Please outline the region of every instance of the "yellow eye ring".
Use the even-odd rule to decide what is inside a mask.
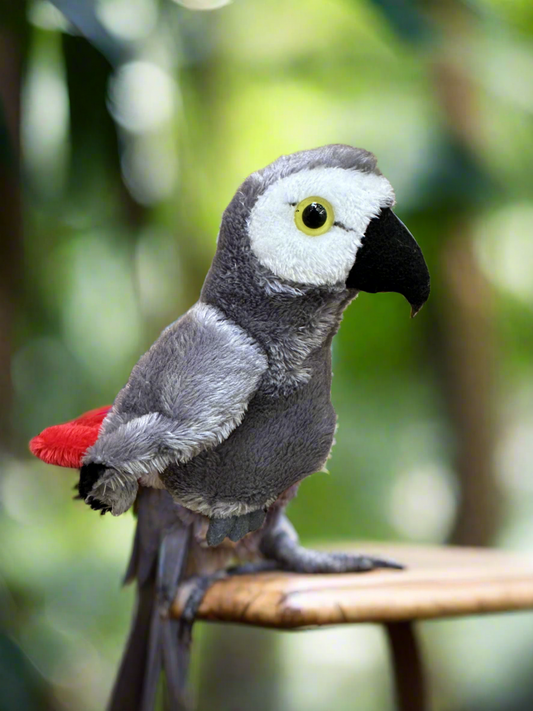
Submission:
[[[311,196],[301,201],[296,207],[294,215],[295,224],[300,231],[310,236],[319,236],[327,232],[334,225],[334,213],[332,205],[326,199],[316,196]]]

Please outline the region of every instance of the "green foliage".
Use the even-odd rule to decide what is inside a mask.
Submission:
[[[23,237],[23,287],[12,342],[14,455],[3,455],[0,485],[0,585],[13,605],[0,641],[0,709],[103,709],[128,624],[132,595],[118,589],[133,531],[133,517],[101,518],[71,498],[74,475],[31,461],[25,443],[43,428],[113,400],[135,362],[163,328],[195,302],[214,250],[221,213],[244,176],[284,153],[331,142],[344,142],[372,149],[397,192],[398,212],[424,248],[433,278],[432,299],[414,322],[397,294],[361,295],[349,309],[334,345],[334,401],[339,417],[337,443],[326,472],[306,480],[289,513],[305,540],[384,538],[440,543],[449,537],[457,508],[456,431],[448,410],[441,366],[447,339],[442,336],[454,281],[446,269],[446,248],[456,224],[468,222],[475,264],[490,293],[495,350],[495,408],[501,421],[495,457],[498,479],[509,514],[498,535],[503,546],[531,544],[532,320],[531,239],[533,142],[532,137],[533,16],[530,2],[429,3],[381,0],[241,0],[211,13],[194,13],[169,0],[57,2],[72,24],[44,0],[34,0],[13,38],[25,60],[22,79]],[[450,654],[436,670],[451,691],[438,708],[477,708],[489,679],[501,680],[500,665],[523,692],[529,683],[522,669],[530,655],[502,664],[515,647],[509,643],[473,682],[462,659],[478,642],[462,640],[462,655]],[[321,665],[330,685],[330,706],[353,708],[354,680],[378,679],[378,697],[365,685],[369,708],[383,708],[379,661],[366,667],[360,637],[336,638]],[[307,684],[271,674],[285,709],[319,709],[320,697],[302,693]],[[434,67],[443,62],[456,70],[471,89],[450,108],[441,95]],[[278,649],[286,669],[297,669],[296,644],[283,642]],[[354,666],[344,668],[334,650],[340,645]],[[514,692],[509,688],[500,708],[511,709]],[[15,5],[4,26],[15,26]],[[6,156],[8,142],[1,138],[0,154]],[[475,639],[487,643],[481,627]],[[532,638],[524,625],[524,644]]]

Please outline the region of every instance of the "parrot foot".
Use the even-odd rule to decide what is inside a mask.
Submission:
[[[187,590],[187,596],[180,617],[184,629],[191,630],[201,604],[205,595],[210,587],[216,582],[233,576],[244,575],[250,575],[275,570],[280,568],[279,564],[275,561],[257,561],[259,562],[245,564],[222,570],[217,571],[211,574],[194,576],[185,581],[183,585]]]
[[[206,538],[207,544],[212,547],[220,544],[227,536],[232,542],[237,542],[247,534],[260,528],[263,524],[266,516],[266,512],[260,509],[247,514],[239,515],[223,518],[210,518],[209,526]]]
[[[102,514],[110,512],[115,516],[121,515],[131,507],[137,497],[138,489],[137,479],[131,474],[118,471],[114,469],[106,468],[103,464],[91,463],[83,466],[80,471],[80,478],[79,489],[80,497],[84,499],[85,503],[95,510],[100,510]]]
[[[334,574],[366,572],[378,569],[391,569],[400,570],[405,567],[394,560],[362,554],[317,551],[300,546],[297,533],[284,514],[269,531],[267,531],[261,542],[260,549],[263,555],[269,560],[276,561],[281,569],[290,572],[313,574]]]
[[[387,569],[402,570],[405,566],[393,560],[361,554],[353,554],[338,552],[328,552],[312,550],[300,546],[293,553],[291,557],[283,562],[280,566],[284,570],[290,572],[312,574],[330,574],[359,573],[379,569]]]

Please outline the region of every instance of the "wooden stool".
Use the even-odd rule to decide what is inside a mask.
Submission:
[[[391,651],[398,707],[402,711],[427,711],[428,705],[422,660],[415,633],[414,621],[419,620],[529,609],[533,609],[533,558],[494,550],[444,547],[424,547],[388,544],[369,544],[365,542],[354,549],[367,553],[394,558],[407,566],[406,571],[380,571],[364,574],[326,575],[305,575],[277,572],[233,577],[216,583],[207,593],[199,610],[198,619],[213,621],[240,623],[279,629],[307,629],[318,626],[368,622],[385,624]],[[178,594],[172,613],[179,615],[183,602],[183,595]]]

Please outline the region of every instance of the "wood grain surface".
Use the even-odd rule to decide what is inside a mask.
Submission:
[[[331,575],[304,575],[278,572],[233,577],[215,583],[208,591],[200,608],[198,619],[233,622],[276,628],[289,629],[360,622],[383,622],[437,618],[516,610],[533,609],[533,556],[518,555],[494,550],[442,547],[426,547],[363,543],[360,548],[341,546],[336,550],[362,550],[366,553],[391,557],[408,566],[404,571],[378,571],[361,574]],[[172,610],[178,616],[188,593],[186,582],[180,590]]]

